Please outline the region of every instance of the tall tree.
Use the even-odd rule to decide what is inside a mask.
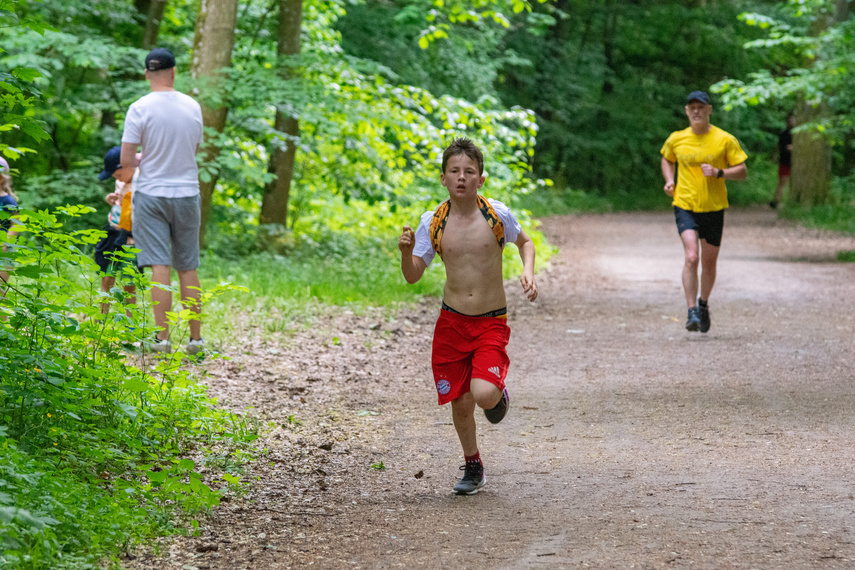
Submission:
[[[286,226],[288,202],[290,194],[290,187],[293,176],[299,130],[299,123],[295,111],[287,108],[283,101],[277,107],[275,122],[275,130],[282,134],[274,141],[274,148],[269,161],[268,172],[275,174],[275,178],[265,185],[260,214],[260,223]],[[302,17],[302,0],[279,0],[277,54],[280,59],[281,78],[285,80],[292,79],[297,72],[293,64],[293,57],[301,53],[300,37]]]
[[[168,0],[135,0],[135,6],[139,12],[145,16],[146,20],[142,42],[143,49],[150,49],[156,45],[160,29],[160,26],[163,19]]]
[[[829,141],[814,130],[796,131],[793,137],[793,158],[791,182],[790,201],[803,205],[821,204],[826,202],[829,195],[831,180],[831,147]],[[796,112],[796,124],[804,124],[822,121],[830,115],[830,109],[821,97],[810,97],[803,91],[799,97],[799,102]],[[810,27],[810,36],[820,37],[836,20],[834,12],[820,10]],[[807,66],[815,65],[817,61],[810,61]]]
[[[238,0],[207,0],[200,3],[195,33],[191,73],[197,85],[206,133],[203,157],[205,164],[213,164],[219,156],[220,148],[211,132],[223,133],[229,108],[223,102],[225,82],[224,69],[230,66],[232,51],[234,46]],[[217,182],[217,172],[207,169],[200,176],[200,191],[202,199],[202,220],[200,240],[204,240],[205,229],[210,209],[212,194]]]
[[[831,147],[827,139],[814,130],[805,130],[794,133],[793,140],[791,186],[788,201],[806,206],[825,203],[829,195],[831,180],[831,168],[832,156]],[[821,120],[829,115],[828,107],[820,102],[803,100],[799,103],[796,113],[797,124],[804,124]]]

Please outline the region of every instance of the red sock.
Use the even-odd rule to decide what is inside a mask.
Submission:
[[[476,454],[470,456],[464,454],[465,462],[468,463],[473,462],[471,463],[476,463],[481,466],[483,467],[483,465],[480,456],[480,452],[476,452]]]

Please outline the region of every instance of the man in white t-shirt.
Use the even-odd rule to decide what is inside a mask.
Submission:
[[[138,259],[139,267],[152,267],[152,298],[155,323],[160,330],[151,342],[146,343],[146,348],[159,352],[172,351],[167,314],[172,306],[171,290],[157,286],[170,287],[172,266],[176,269],[179,279],[182,304],[196,313],[201,311],[201,293],[197,270],[200,263],[199,244],[201,209],[196,155],[203,138],[203,122],[200,104],[192,98],[175,90],[175,58],[166,48],[155,48],[146,56],[145,75],[151,86],[151,92],[131,105],[127,114],[122,139],[121,164],[140,168],[133,199],[133,223],[136,246],[141,250]],[[201,322],[199,318],[189,321],[190,338],[186,348],[189,354],[198,354],[203,350],[204,344],[201,335]],[[140,146],[142,159],[136,159]]]

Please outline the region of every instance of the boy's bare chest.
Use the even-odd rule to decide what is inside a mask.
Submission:
[[[477,211],[477,216],[462,217],[449,216],[442,238],[442,250],[444,259],[449,259],[474,256],[478,257],[495,255],[501,252],[494,233],[481,213]]]

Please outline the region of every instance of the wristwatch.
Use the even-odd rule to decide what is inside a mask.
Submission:
[[[717,176],[719,178],[723,178],[724,174],[724,173],[723,169],[718,169]]]

